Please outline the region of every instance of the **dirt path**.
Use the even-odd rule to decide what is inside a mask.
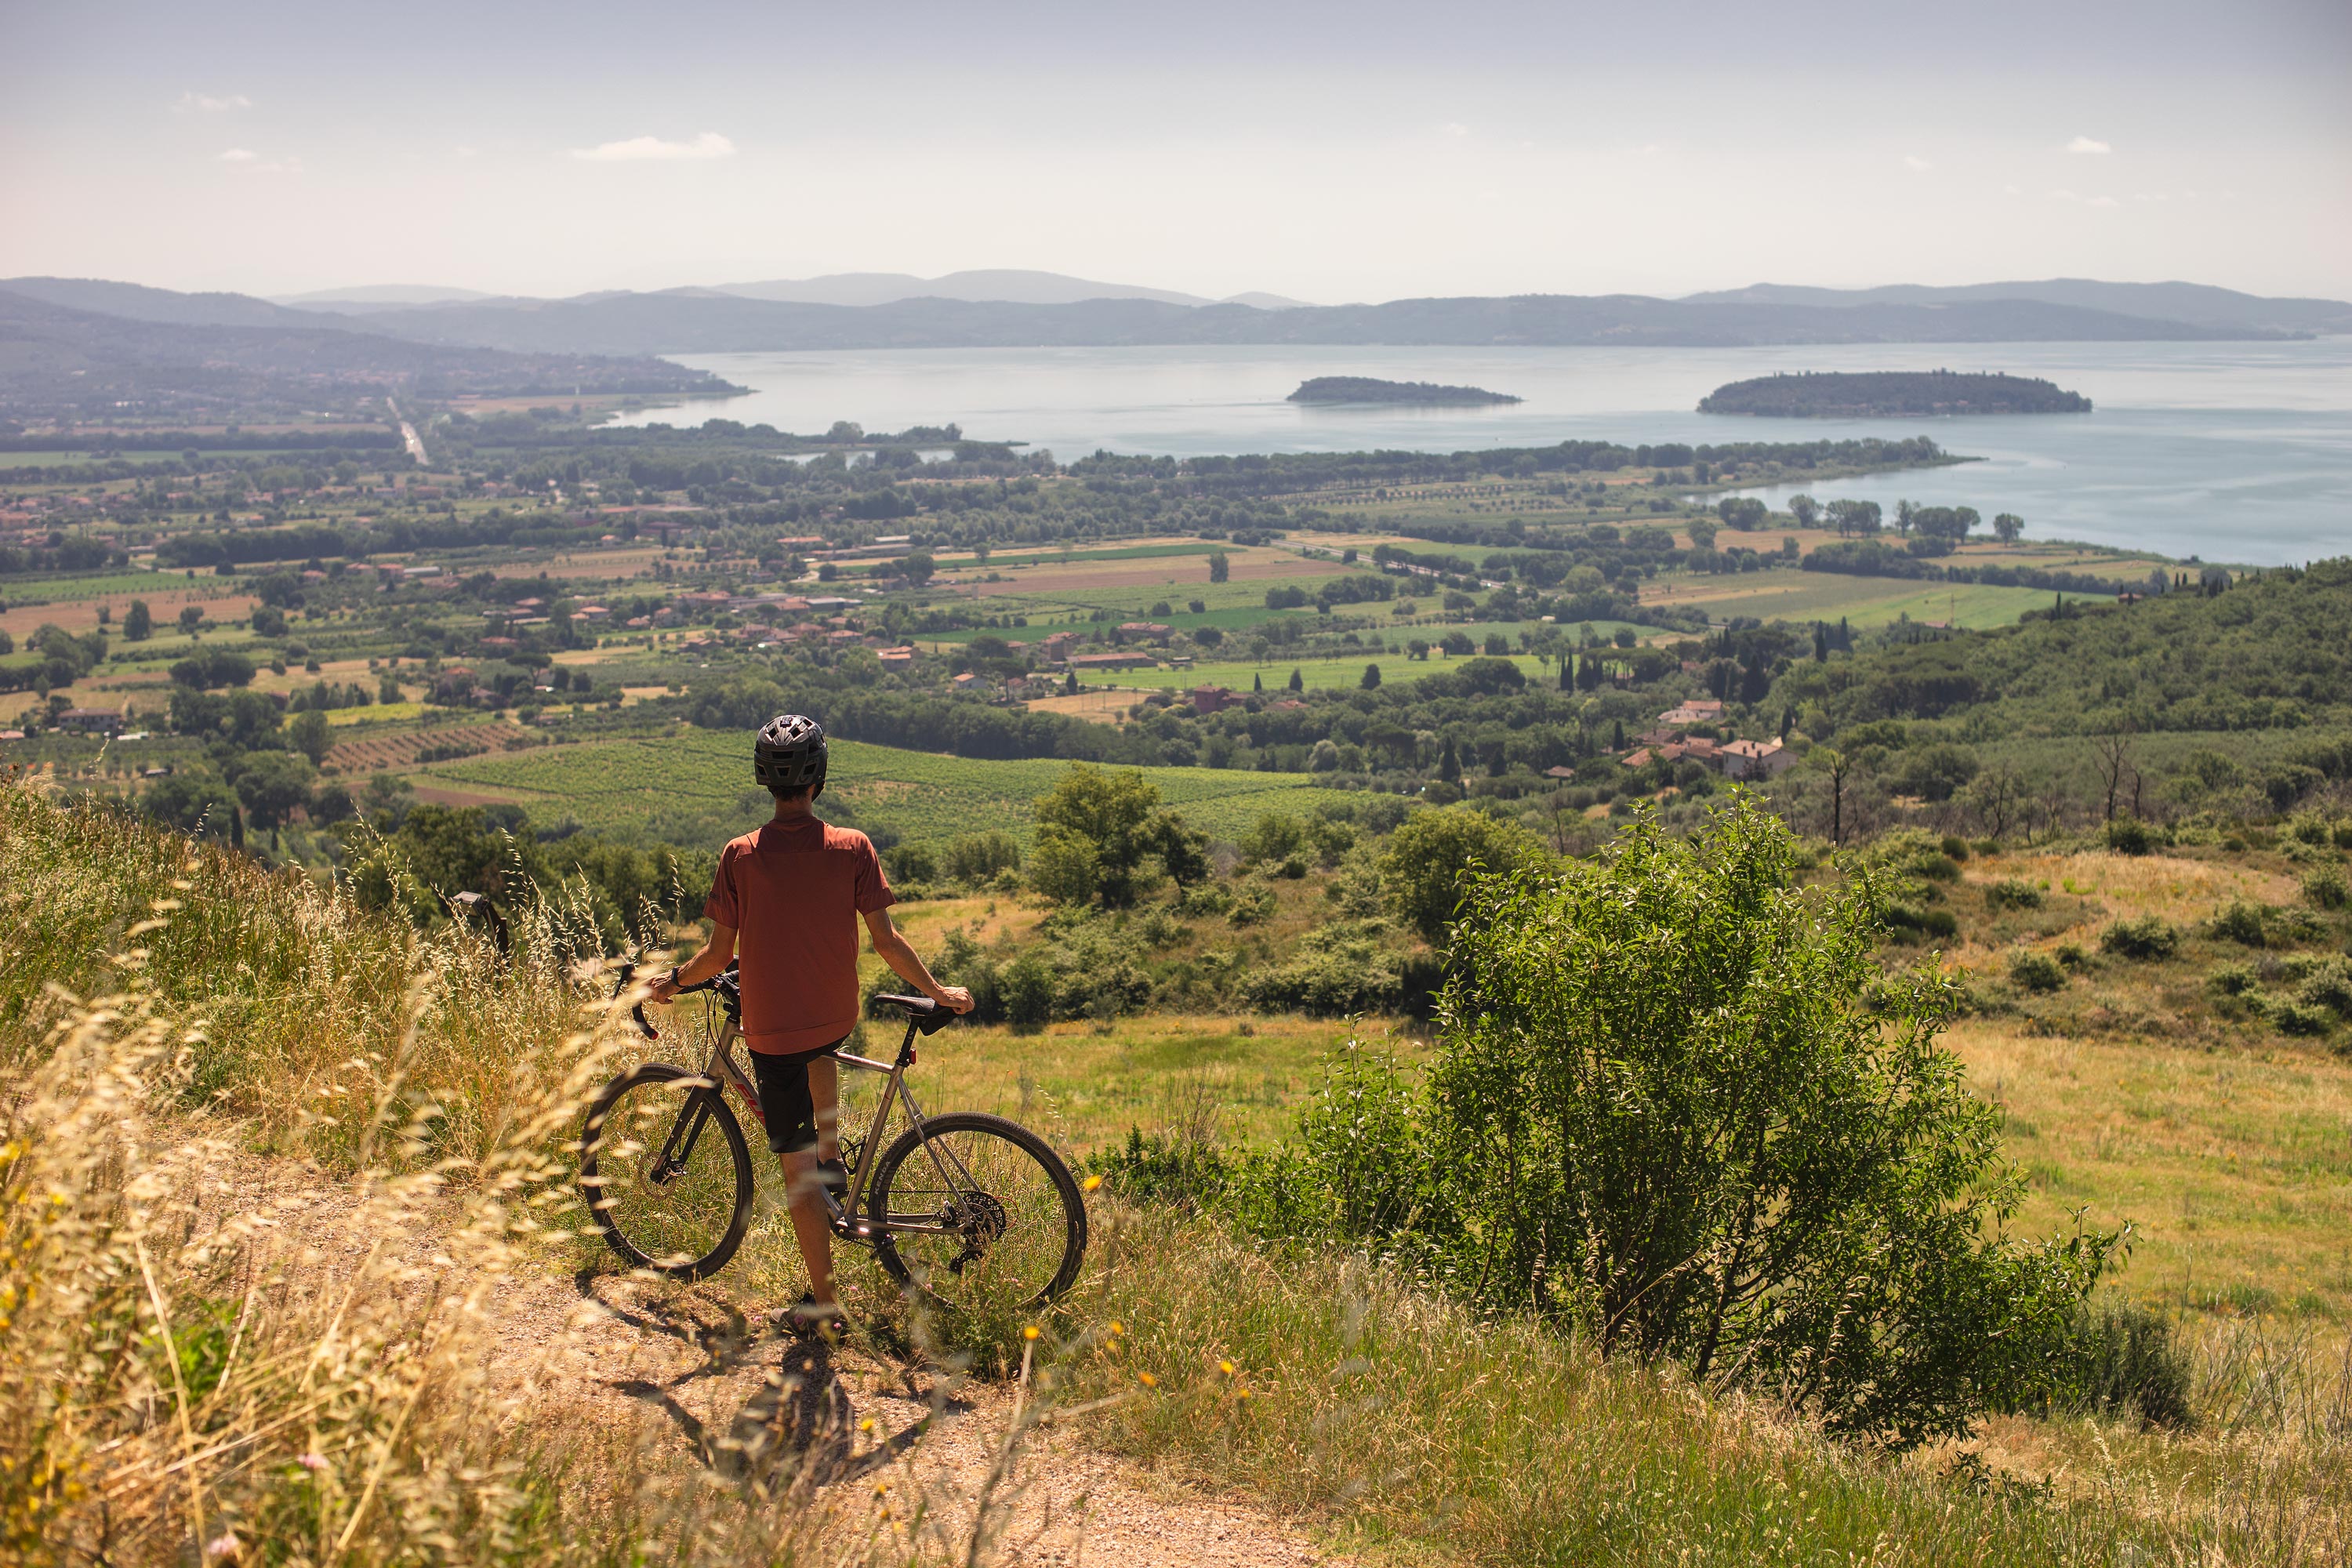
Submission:
[[[1019,1425],[1015,1389],[945,1376],[855,1344],[838,1351],[749,1320],[714,1289],[657,1287],[610,1272],[516,1274],[492,1294],[496,1349],[484,1371],[521,1428],[575,1437],[600,1428],[657,1461],[666,1457],[771,1492],[777,1507],[816,1507],[846,1552],[862,1540],[893,1539],[928,1561],[965,1562],[977,1521],[983,1545],[976,1560],[989,1564],[1115,1568],[1349,1563],[1266,1512],[1211,1498],[1091,1448],[1068,1428],[1030,1423],[1009,1450],[1005,1436]],[[318,1186],[289,1163],[248,1163],[233,1182],[236,1206],[268,1213],[273,1229],[314,1264],[336,1272],[359,1268],[382,1239],[354,1222],[358,1201],[343,1191]],[[411,1256],[413,1279],[432,1273],[437,1244],[422,1232],[392,1244]]]

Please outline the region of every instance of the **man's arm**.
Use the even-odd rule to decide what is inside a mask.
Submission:
[[[672,1000],[680,987],[696,984],[722,973],[736,953],[737,929],[713,921],[710,940],[692,961],[655,983],[651,989],[649,1000],[665,1004]]]
[[[929,997],[958,1014],[969,1012],[975,1003],[966,987],[940,985],[902,934],[898,933],[886,908],[864,914],[875,952],[903,979]]]

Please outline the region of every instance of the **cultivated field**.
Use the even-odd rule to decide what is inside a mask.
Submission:
[[[751,783],[745,740],[740,734],[684,729],[673,736],[595,742],[423,766],[416,783],[523,805],[536,821],[551,824],[568,816],[593,831],[711,845],[757,825],[770,814],[769,798]],[[860,826],[885,826],[910,842],[940,843],[963,834],[1002,829],[1026,839],[1034,825],[1033,802],[1052,788],[1071,764],[1054,759],[979,761],[835,740],[827,798],[847,803]],[[1276,795],[1307,785],[1307,775],[1161,766],[1145,771],[1163,797],[1211,835],[1229,837],[1247,827]]]

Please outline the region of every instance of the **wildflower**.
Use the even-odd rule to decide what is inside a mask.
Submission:
[[[323,1470],[328,1468],[328,1462],[323,1456],[315,1452],[305,1452],[295,1461],[304,1468],[315,1472]]]
[[[1023,1328],[1023,1336],[1025,1341],[1034,1342],[1040,1338],[1041,1331],[1034,1325],[1027,1325]]]
[[[206,1543],[205,1550],[207,1556],[233,1560],[241,1549],[242,1544],[233,1531],[229,1531]]]
[[[1221,1360],[1219,1363],[1219,1371],[1225,1375],[1230,1376],[1234,1375],[1236,1369],[1234,1363],[1229,1360]]]
[[[1091,1193],[1097,1191],[1102,1185],[1103,1178],[1098,1173],[1087,1177],[1083,1184],[1085,1192]]]
[[[1159,1380],[1154,1375],[1147,1371],[1139,1374],[1140,1382],[1148,1388],[1156,1388]]]

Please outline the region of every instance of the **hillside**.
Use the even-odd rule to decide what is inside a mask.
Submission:
[[[1884,303],[1931,305],[2001,300],[2028,300],[2254,332],[2338,332],[2352,330],[2352,303],[2337,300],[2264,297],[2221,288],[2183,282],[2126,283],[2074,279],[1949,286],[1898,285],[1856,289],[1767,284],[1685,296],[1691,303],[1763,303],[1846,308]]]
[[[1324,376],[1306,380],[1286,401],[1314,405],[1340,405],[1361,404],[1419,406],[1457,406],[1517,404],[1523,400],[1516,395],[1491,392],[1480,388],[1354,376]]]
[[[1965,374],[1940,370],[1929,372],[1785,373],[1724,384],[1698,402],[1699,413],[1786,417],[1945,416],[1969,415],[2088,413],[2091,400],[2042,379],[1984,373]]]
[[[213,307],[239,296],[164,296],[165,300],[193,301],[189,321],[168,321],[152,289],[120,293],[105,288],[70,292],[105,303],[107,310],[69,307],[0,288],[0,412],[16,418],[101,416],[114,419],[293,417],[318,405],[322,391],[362,401],[398,390],[431,396],[494,393],[565,398],[581,391],[672,395],[728,389],[713,376],[650,358],[541,353],[427,343],[321,325],[319,317],[268,305],[263,321],[233,322],[242,310]],[[142,317],[111,313],[116,310],[141,310]]]

